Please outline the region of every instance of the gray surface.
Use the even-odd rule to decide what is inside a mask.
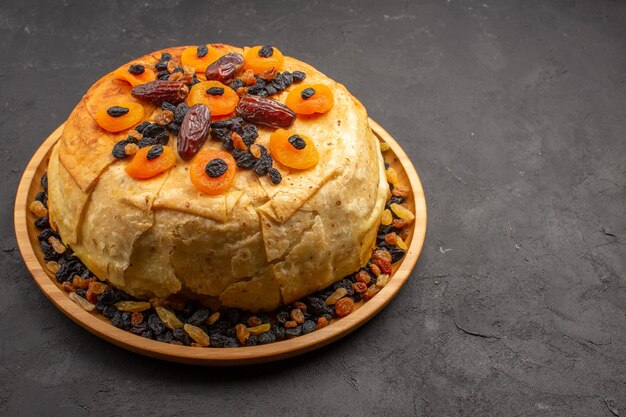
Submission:
[[[597,416],[626,415],[626,252],[624,248],[626,200],[626,3],[617,1],[436,1],[421,4],[389,2],[218,3],[210,7],[175,1],[149,6],[141,2],[89,4],[75,0],[58,4],[30,1],[11,2],[0,7],[1,184],[0,301],[0,415],[340,415]],[[103,74],[134,57],[162,47],[203,42],[242,44],[272,43],[343,82],[404,147],[421,174],[429,209],[428,235],[422,256],[407,285],[384,311],[355,334],[320,351],[282,363],[239,369],[194,368],[160,362],[123,351],[87,333],[57,311],[32,282],[16,248],[11,222],[13,197],[22,169],[42,140],[65,119],[84,91]]]

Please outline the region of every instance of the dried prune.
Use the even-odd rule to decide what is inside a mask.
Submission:
[[[122,116],[128,113],[129,112],[129,108],[121,106],[113,106],[108,108],[106,112],[109,116],[117,118]]]
[[[189,160],[195,156],[205,142],[209,131],[211,115],[209,107],[203,104],[196,104],[187,111],[183,119],[180,130],[177,147],[179,156],[184,160]]]
[[[131,93],[133,97],[151,102],[159,105],[165,101],[171,103],[176,104],[182,102],[188,94],[189,89],[183,81],[155,80],[147,83],[138,85],[132,88]]]
[[[237,72],[242,68],[244,62],[243,55],[236,53],[230,53],[221,57],[206,68],[205,75],[207,80],[216,80],[226,84],[232,80]]]
[[[262,97],[250,95],[245,95],[239,102],[235,110],[238,115],[248,122],[255,123],[277,128],[286,128],[292,124],[296,116],[294,112],[283,104],[276,101]]]

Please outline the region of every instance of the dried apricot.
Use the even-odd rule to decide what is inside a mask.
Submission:
[[[212,116],[229,115],[234,111],[239,101],[239,97],[235,91],[218,81],[213,80],[196,83],[191,89],[185,100],[188,105],[192,106],[199,103],[204,104],[209,107]]]
[[[209,44],[206,45],[194,46],[186,48],[181,55],[181,61],[182,65],[193,67],[195,72],[200,74],[204,74],[207,67],[221,57],[224,53],[218,49],[213,47]]]
[[[119,105],[100,109],[100,110],[96,112],[95,118],[98,125],[102,128],[110,132],[119,132],[130,128],[139,123],[143,119],[144,113],[144,108],[140,104],[127,102],[128,103],[120,103]],[[120,109],[126,109],[126,111]]]
[[[319,154],[313,141],[306,136],[295,134],[294,132],[282,129],[278,129],[270,136],[270,152],[275,159],[282,164],[290,168],[297,169],[307,169],[317,164],[319,160]]]
[[[156,75],[154,71],[140,64],[130,65],[131,66],[126,65],[121,67],[114,71],[113,75],[118,79],[125,81],[131,84],[133,87],[142,84],[152,81],[156,80]]]
[[[136,179],[146,179],[154,177],[169,169],[175,164],[176,160],[175,151],[170,146],[154,145],[153,146],[141,148],[134,156],[125,168],[127,173],[132,177]],[[162,147],[162,153],[156,157],[149,159],[154,154],[154,150],[150,156],[149,154],[156,147]]]
[[[229,152],[206,149],[199,152],[193,160],[190,167],[190,178],[192,183],[200,190],[209,195],[218,195],[224,193],[233,183],[236,170],[236,164],[234,159]],[[220,175],[212,178],[207,171],[207,165],[216,160],[221,160],[226,166],[226,170]],[[219,166],[224,166],[220,162]]]
[[[304,84],[295,87],[288,95],[285,102],[286,106],[293,110],[298,114],[306,115],[326,113],[331,110],[334,105],[334,97],[330,88],[322,84]]]
[[[351,298],[347,297],[345,297],[341,299],[335,304],[335,312],[337,316],[342,317],[346,316],[352,312],[354,306],[354,302]]]
[[[247,50],[244,55],[244,69],[251,69],[255,74],[259,74],[274,67],[278,71],[282,69],[284,60],[283,54],[275,47],[267,46],[255,46],[248,49]]]

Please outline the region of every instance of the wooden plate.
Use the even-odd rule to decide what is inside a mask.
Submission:
[[[410,184],[413,193],[407,198],[407,205],[416,215],[408,241],[409,249],[401,262],[394,265],[394,273],[388,284],[375,296],[366,303],[358,303],[355,310],[349,316],[335,320],[327,327],[297,338],[259,346],[232,348],[208,348],[190,347],[168,344],[140,337],[115,327],[100,315],[87,312],[73,302],[57,283],[53,275],[47,271],[37,240],[38,232],[33,223],[34,217],[29,213],[28,206],[37,192],[41,191],[40,178],[46,170],[51,149],[62,134],[63,124],[49,136],[35,153],[24,172],[15,198],[14,218],[17,241],[23,258],[34,279],[45,295],[65,314],[75,322],[97,336],[126,349],[152,357],[181,363],[224,366],[249,364],[273,361],[294,356],[319,348],[348,334],[366,322],[381,310],[395,295],[408,278],[419,256],[425,236],[427,219],[423,189],[416,171],[406,154],[394,139],[379,125],[370,118],[369,123],[377,137],[389,144],[391,149],[385,153],[385,160],[397,170],[401,184]]]

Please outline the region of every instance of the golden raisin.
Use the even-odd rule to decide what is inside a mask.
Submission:
[[[129,143],[125,145],[124,150],[125,154],[129,156],[135,155],[139,150],[139,148],[137,144],[131,143]]]
[[[369,266],[370,271],[376,276],[380,275],[381,273],[380,269],[376,264],[372,263],[370,263]],[[368,281],[369,282],[364,282],[367,284],[370,282]]]
[[[397,173],[393,167],[386,168],[386,172],[387,182],[395,187],[397,186],[398,182],[398,177]]]
[[[97,295],[90,290],[87,290],[85,297],[88,301],[95,304],[97,301]]]
[[[61,241],[57,238],[53,236],[52,236],[48,238],[48,242],[52,247],[56,253],[61,254],[63,254],[66,250],[66,248]]]
[[[242,74],[241,78],[245,85],[250,86],[255,85],[257,81],[252,70],[248,69]]]
[[[129,129],[128,136],[130,137],[137,140],[138,141],[142,139],[143,137],[142,133],[139,132],[133,129],[131,129],[130,131]]]
[[[108,289],[108,285],[104,283],[95,281],[91,282],[90,282],[88,287],[93,293],[98,295],[103,293]]]
[[[95,308],[95,304],[91,303],[85,299],[74,292],[69,293],[69,298],[71,299],[82,308],[87,311],[93,311]]]
[[[211,325],[215,323],[219,320],[220,316],[220,312],[215,312],[210,315],[206,321],[207,325]]]
[[[261,154],[261,149],[259,145],[255,144],[252,144],[250,148],[250,152],[256,159],[260,158]]]
[[[252,335],[258,335],[265,332],[269,331],[271,326],[270,323],[265,323],[252,327],[248,327],[248,332]]]
[[[328,305],[334,305],[336,302],[347,294],[347,290],[343,287],[339,287],[325,300],[325,304]]]
[[[409,223],[413,221],[415,219],[415,215],[405,207],[395,203],[392,203],[390,206],[391,210],[401,219],[407,220]]]
[[[190,324],[184,324],[183,328],[186,333],[200,346],[204,347],[209,346],[210,339],[208,335],[200,328]]]
[[[362,283],[366,285],[370,283],[371,278],[369,274],[364,270],[360,270],[355,276],[355,280],[360,283]]]
[[[250,334],[247,327],[243,324],[239,323],[235,327],[237,339],[238,339],[241,345],[245,345],[249,338]]]
[[[390,146],[385,142],[381,142],[383,141],[379,142],[380,146],[380,148],[381,152],[384,152],[390,149]]]
[[[51,272],[55,274],[59,270],[61,266],[58,262],[54,261],[48,261],[46,264],[47,269]]]
[[[326,317],[319,317],[317,321],[316,328],[316,330],[318,330],[327,326],[328,326],[329,323]]]
[[[342,317],[346,316],[352,312],[354,306],[354,302],[351,298],[347,297],[345,297],[341,299],[335,304],[335,312],[337,316]]]
[[[170,303],[168,300],[160,298],[150,298],[149,301],[153,308],[160,307],[167,307],[171,304]]]
[[[385,286],[388,282],[390,278],[390,275],[386,274],[382,274],[377,277],[377,279],[376,286],[381,288]]]
[[[409,192],[409,188],[405,186],[403,186],[397,185],[392,191],[392,195],[395,196],[401,197],[405,197],[407,196]]]
[[[381,219],[381,224],[385,226],[386,226],[392,223],[393,219],[393,217],[390,210],[386,209],[385,209],[382,214]]]
[[[91,281],[87,279],[81,277],[77,275],[75,275],[72,280],[72,284],[77,288],[82,289],[87,289],[89,284]]]
[[[155,309],[159,317],[164,324],[169,328],[173,330],[179,329],[179,328],[183,327],[183,323],[179,320],[173,312],[163,307],[156,307]]]
[[[30,204],[29,209],[33,215],[34,215],[39,218],[44,217],[48,214],[48,211],[41,201],[35,200]]]
[[[119,302],[115,303],[115,307],[120,311],[135,312],[140,312],[145,311],[151,308],[151,304],[148,302],[124,301]]]
[[[396,246],[399,248],[407,252],[408,248],[406,244],[403,239],[399,236],[397,237]]]
[[[274,79],[276,75],[276,67],[272,67],[264,71],[259,74],[259,78],[260,78],[266,81],[270,81]]]
[[[292,310],[291,309],[290,316],[294,322],[295,321],[298,324],[302,324],[304,321],[305,320],[303,312],[300,309],[296,308]]]
[[[232,132],[231,137],[232,137],[233,145],[236,148],[240,150],[247,150],[247,147],[242,138],[237,132]]]

